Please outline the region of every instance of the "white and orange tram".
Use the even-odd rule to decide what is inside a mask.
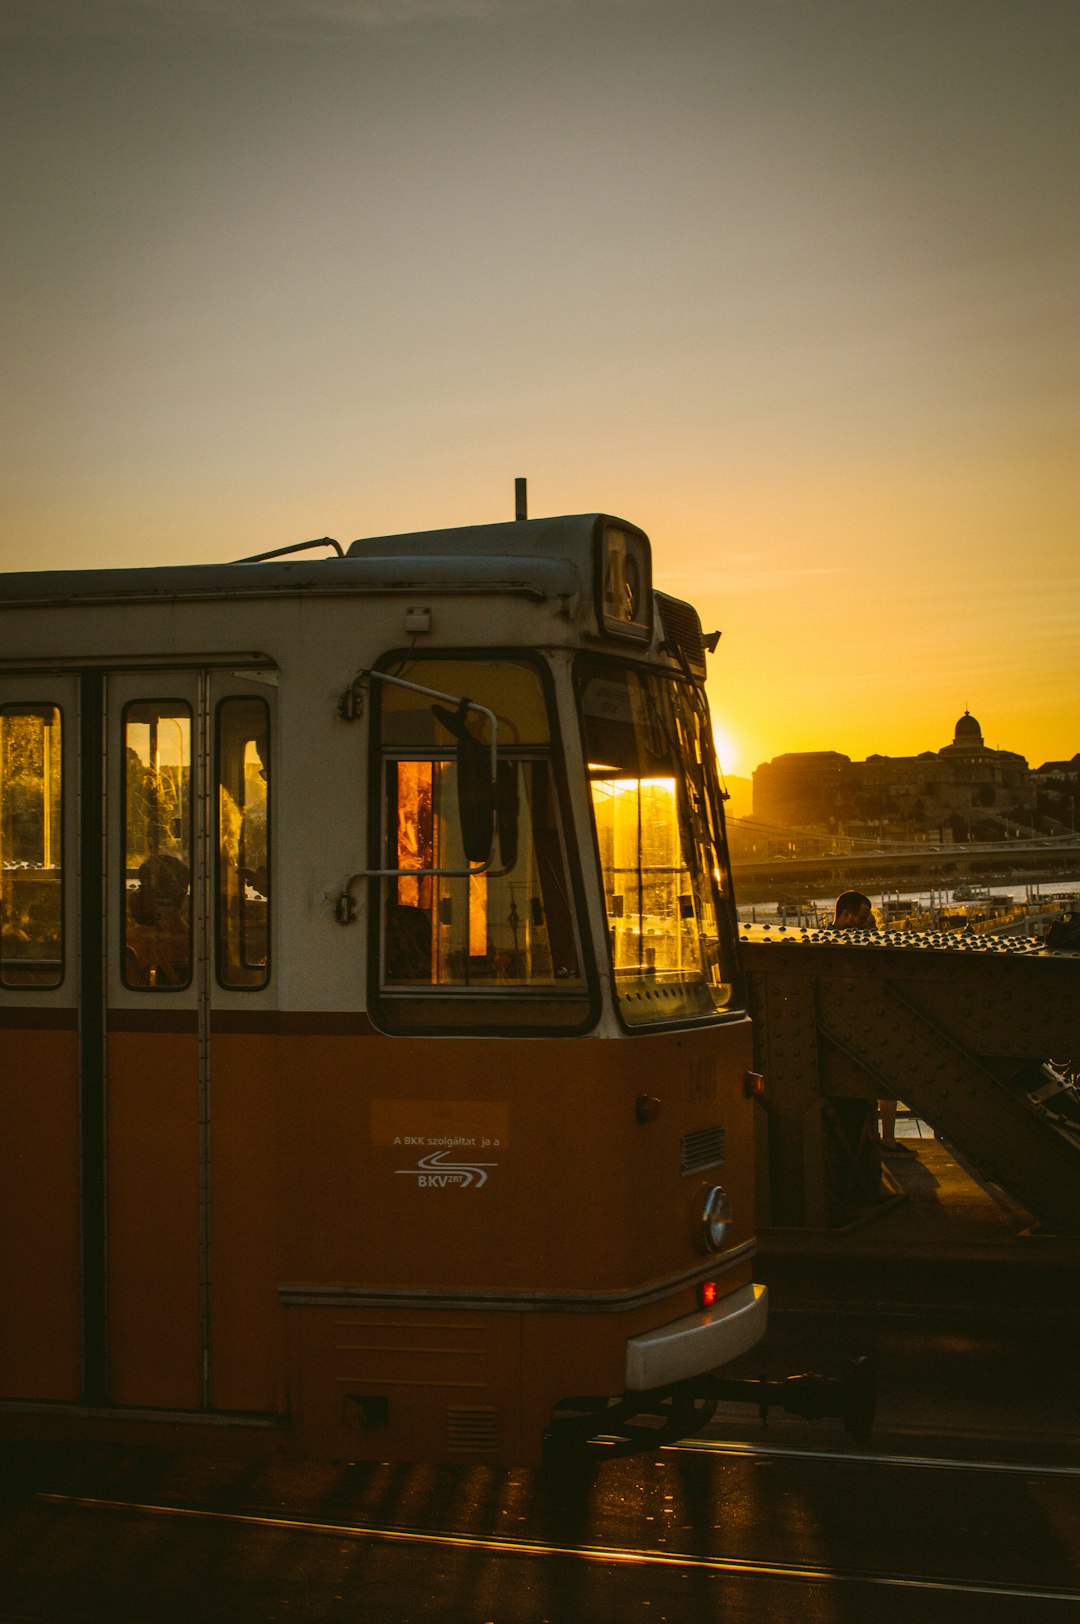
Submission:
[[[7,1327],[0,1343],[0,1435],[272,1446],[338,1458],[533,1460],[560,1412],[672,1391],[744,1353],[765,1330],[766,1290],[752,1281],[754,1079],[750,1028],[735,969],[736,927],[697,616],[688,604],[652,591],[649,540],[625,521],[589,514],[362,540],[344,552],[168,568],[15,574],[0,579],[0,1288]]]

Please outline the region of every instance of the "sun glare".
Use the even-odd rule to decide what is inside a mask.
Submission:
[[[740,770],[739,752],[733,735],[726,729],[713,724],[713,734],[715,746],[721,769],[724,774],[738,774]]]

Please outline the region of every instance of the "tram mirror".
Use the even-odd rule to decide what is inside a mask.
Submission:
[[[457,755],[458,800],[463,850],[469,863],[485,863],[490,857],[495,826],[496,786],[490,777],[490,762],[487,747],[471,736],[459,739]]]
[[[495,800],[498,819],[498,832],[500,864],[504,870],[510,870],[516,866],[518,847],[519,811],[518,768],[514,762],[500,761],[497,770]]]
[[[496,782],[492,780],[489,748],[469,731],[466,722],[467,702],[463,702],[456,713],[433,703],[431,709],[436,718],[457,740],[456,754],[458,805],[463,850],[468,863],[486,863],[489,859],[494,835],[496,803]]]

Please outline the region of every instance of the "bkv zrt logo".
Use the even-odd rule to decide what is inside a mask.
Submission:
[[[488,1175],[486,1169],[498,1166],[495,1162],[469,1162],[448,1160],[451,1151],[444,1149],[432,1153],[420,1159],[415,1167],[396,1169],[396,1174],[415,1178],[420,1188],[472,1187],[478,1189],[486,1183]]]

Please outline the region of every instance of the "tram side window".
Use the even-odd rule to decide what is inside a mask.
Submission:
[[[127,705],[124,714],[123,940],[125,985],[137,989],[177,989],[189,986],[192,974],[192,930],[191,907],[192,830],[191,710],[181,701],[141,701]]]
[[[53,988],[61,983],[63,973],[61,712],[54,705],[8,705],[0,707],[0,986]]]
[[[558,823],[551,763],[543,760],[500,761],[503,805],[517,803],[516,838],[513,851],[505,839],[498,844],[491,871],[474,875],[404,875],[389,882],[384,961],[384,983],[457,987],[568,987],[581,984],[581,973]],[[388,864],[401,870],[468,867],[459,837],[455,765],[447,761],[394,760],[387,765],[388,823],[392,833]]]
[[[266,986],[269,975],[269,919],[270,901],[269,858],[269,792],[270,788],[269,711],[265,700],[254,698],[226,698],[218,708],[217,761],[217,973],[224,987],[254,989]]]
[[[387,993],[454,990],[454,995],[519,992],[541,1005],[545,999],[582,998],[584,979],[559,806],[549,714],[540,674],[526,662],[495,659],[415,663],[400,674],[448,694],[466,693],[497,713],[499,835],[487,871],[469,875],[460,829],[455,742],[428,697],[388,685],[381,695],[385,809],[385,868],[400,872],[384,881],[381,983]],[[469,725],[480,738],[485,726],[478,718]]]

